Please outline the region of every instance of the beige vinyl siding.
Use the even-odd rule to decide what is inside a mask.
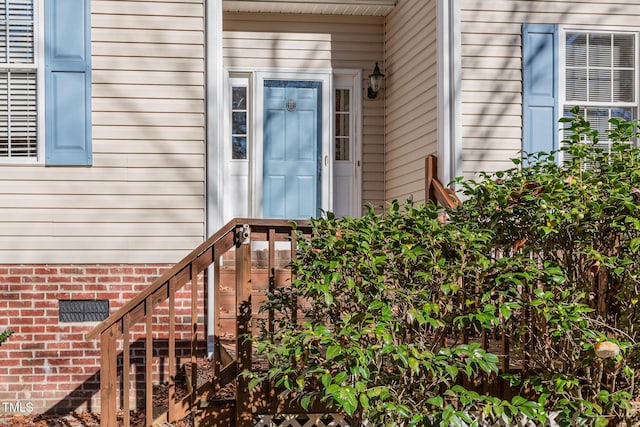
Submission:
[[[93,0],[92,5],[92,101],[93,165],[89,167],[58,167],[11,165],[0,165],[0,258],[3,263],[114,263],[175,262],[204,239],[204,184],[205,180],[204,105],[204,3],[196,0],[148,1],[122,0]]]
[[[252,69],[361,69],[364,80],[370,74],[376,61],[382,62],[384,54],[383,17],[374,17],[313,15],[232,13],[224,13],[224,30],[223,39],[225,67]],[[366,98],[367,81],[363,81],[364,92],[363,107],[363,134],[362,195],[363,203],[371,203],[378,206],[384,204],[384,97],[379,95],[374,101]]]
[[[410,198],[416,201],[424,201],[424,158],[437,151],[437,71],[436,0],[400,0],[395,8],[386,18],[386,151],[385,187],[387,200],[397,199],[403,201]]]
[[[592,28],[602,27],[627,29],[640,19],[640,0],[613,3],[605,0],[582,0],[578,1],[552,0],[540,1],[518,0],[461,0],[462,79],[462,115],[463,175],[468,178],[475,177],[481,171],[493,172],[514,166],[509,159],[521,156],[522,140],[522,76],[521,29],[522,23],[542,23],[576,25]]]

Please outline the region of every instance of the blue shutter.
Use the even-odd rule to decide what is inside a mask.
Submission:
[[[522,31],[523,59],[523,152],[530,153],[542,151],[547,153],[558,149],[558,104],[557,100],[558,92],[558,47],[557,26],[545,24],[524,24]]]
[[[90,0],[46,0],[45,5],[45,139],[46,165],[92,165],[91,125],[91,80],[90,11]]]

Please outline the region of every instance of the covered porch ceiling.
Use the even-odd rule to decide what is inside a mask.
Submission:
[[[223,0],[223,10],[230,12],[274,13],[293,13],[347,15],[374,16],[384,16],[392,10],[397,0]]]

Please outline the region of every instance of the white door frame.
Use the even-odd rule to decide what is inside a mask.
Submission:
[[[264,80],[291,80],[318,81],[322,83],[322,102],[321,173],[321,209],[327,211],[334,210],[334,199],[333,195],[335,155],[334,137],[335,129],[334,105],[335,101],[334,91],[338,87],[351,87],[353,99],[353,112],[352,123],[354,131],[353,139],[354,171],[354,186],[353,215],[360,215],[362,211],[362,101],[363,94],[362,83],[362,69],[275,69],[267,68],[227,67],[224,71],[224,93],[230,86],[230,76],[243,75],[249,78],[251,103],[250,126],[253,132],[249,142],[249,190],[250,195],[248,217],[262,217],[262,163],[263,149],[262,145],[264,124],[263,120]],[[222,144],[225,148],[230,137],[228,133],[228,93],[225,93],[223,123],[225,130]],[[210,168],[214,170],[226,171],[225,156],[220,156]],[[223,185],[219,185],[219,193],[224,193]],[[226,198],[224,194],[220,194],[222,200]]]
[[[333,119],[333,99],[331,95],[333,88],[332,70],[328,69],[307,70],[285,69],[258,69],[242,67],[227,67],[224,74],[224,86],[229,87],[231,74],[244,74],[251,75],[250,85],[253,108],[250,122],[253,133],[248,149],[249,153],[249,185],[250,199],[248,216],[253,217],[262,217],[262,177],[263,169],[261,160],[263,155],[263,126],[264,80],[293,80],[318,81],[322,83],[322,106],[321,115],[322,119],[321,156],[321,209],[330,210],[333,205],[332,189],[333,181],[333,165],[331,161],[334,150],[332,140],[334,126]],[[225,170],[224,157],[216,159],[216,169]],[[224,138],[225,144],[228,138],[226,134]],[[225,104],[225,110],[229,107]]]

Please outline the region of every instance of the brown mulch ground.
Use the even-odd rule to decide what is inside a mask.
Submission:
[[[0,415],[0,426],[7,427],[22,427],[26,426],[37,427],[99,427],[100,420],[98,415],[88,412],[82,412],[80,413],[59,414],[51,415],[42,414],[36,415]]]
[[[0,415],[0,427],[100,427],[100,415],[85,411],[84,412],[61,414],[34,414]],[[153,385],[154,417],[166,411],[168,399],[168,384]],[[198,384],[202,384],[211,379],[213,375],[213,365],[208,358],[198,359]],[[187,395],[187,390],[184,371],[176,377],[176,401]],[[145,427],[145,416],[144,411],[131,411],[130,420],[131,427]],[[234,383],[231,383],[216,393],[215,398],[220,399],[231,399],[235,397]],[[175,424],[176,427],[194,427],[189,416]],[[120,413],[118,425],[122,425],[122,415]],[[186,366],[191,365],[187,362]]]

